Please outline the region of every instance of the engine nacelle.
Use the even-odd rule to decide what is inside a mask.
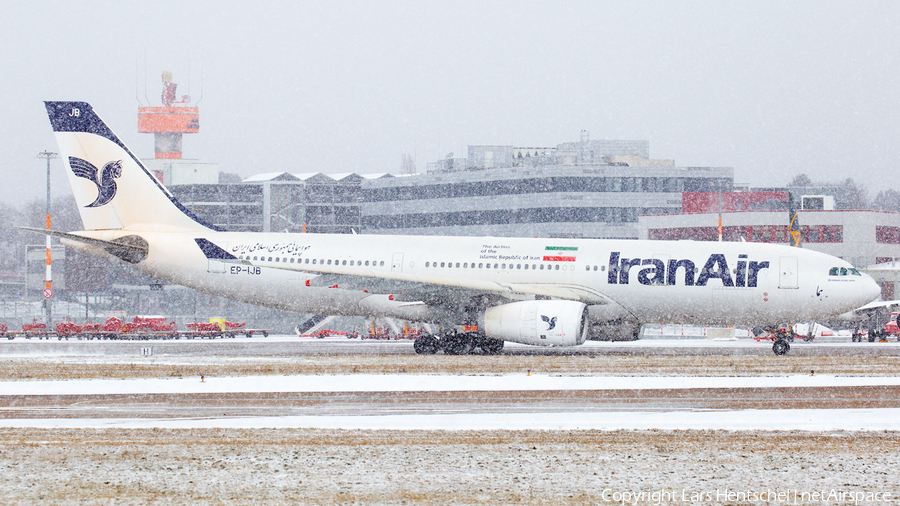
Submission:
[[[544,346],[569,346],[580,345],[586,340],[589,329],[589,322],[587,306],[581,302],[561,300],[537,300],[511,303],[488,308],[482,316],[483,321],[479,322],[487,337],[524,344]]]

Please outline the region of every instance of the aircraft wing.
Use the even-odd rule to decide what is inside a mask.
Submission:
[[[872,302],[861,307],[856,309],[855,312],[866,312],[876,310],[883,308],[890,308],[894,306],[900,306],[900,300],[892,300],[890,301],[878,301]]]
[[[320,275],[309,282],[314,286],[337,286],[341,288],[368,290],[374,293],[393,293],[398,300],[415,301],[432,299],[436,291],[444,293],[449,289],[463,296],[473,296],[484,293],[491,293],[501,295],[533,295],[580,301],[588,305],[607,304],[615,302],[606,296],[587,287],[575,284],[532,284],[504,283],[471,278],[453,278],[437,276],[423,276],[394,272],[374,271],[369,269],[344,267],[324,267],[272,265],[268,262],[249,262],[250,265],[311,273]]]

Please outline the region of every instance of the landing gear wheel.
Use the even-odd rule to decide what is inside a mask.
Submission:
[[[780,356],[784,355],[790,351],[790,344],[785,340],[776,340],[773,345],[773,351],[775,354]]]
[[[415,339],[414,343],[414,349],[417,354],[435,354],[438,350],[440,344],[436,338],[430,335],[424,335]]]
[[[499,354],[502,350],[504,346],[504,341],[502,340],[486,338],[481,338],[480,346],[485,353],[490,355],[494,355]]]
[[[450,334],[442,338],[442,347],[445,354],[454,355],[466,355],[470,353],[474,347],[474,340],[468,334]]]

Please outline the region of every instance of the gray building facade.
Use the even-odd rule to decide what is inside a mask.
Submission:
[[[560,144],[555,147],[522,147],[495,145],[469,146],[468,158],[448,158],[429,164],[429,173],[398,176],[386,174],[343,175],[272,173],[256,175],[236,184],[181,185],[170,188],[180,201],[203,219],[229,230],[325,233],[356,233],[414,235],[476,235],[518,237],[639,238],[638,215],[681,213],[682,192],[732,191],[734,170],[729,167],[676,167],[672,160],[649,160],[649,141],[593,140],[583,131],[581,141]]]
[[[486,169],[439,173],[364,181],[362,188],[361,220],[363,232],[381,234],[475,235],[532,237],[639,238],[638,215],[681,213],[683,191],[712,191],[719,188],[730,191],[733,179],[733,169],[700,167],[634,167],[591,164]]]

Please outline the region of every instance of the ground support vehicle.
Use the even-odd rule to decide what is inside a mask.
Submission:
[[[0,323],[0,336],[11,340],[17,337],[48,339],[56,336],[59,340],[74,338],[81,340],[105,339],[116,340],[155,340],[209,338],[233,338],[239,335],[250,336],[261,334],[266,338],[273,329],[248,329],[244,322],[234,323],[225,321],[218,323],[187,324],[189,330],[178,330],[176,322],[167,322],[161,317],[146,317],[136,316],[132,322],[123,323],[119,318],[111,317],[104,324],[96,323],[79,324],[68,321],[59,322],[53,331],[48,331],[46,324],[35,321],[24,325],[22,330],[9,330],[5,324]]]
[[[325,329],[324,329],[311,334],[301,334],[297,337],[306,338],[313,338],[322,339],[327,337],[336,336],[344,336],[350,339],[357,338],[358,334],[354,333],[350,333]]]
[[[884,339],[879,339],[879,341],[887,341],[889,337],[893,337],[897,339],[898,342],[900,342],[900,327],[898,327],[898,315],[900,315],[900,312],[892,312],[890,316],[890,320],[885,324],[884,328],[884,332],[882,336],[880,336]]]
[[[22,330],[9,330],[7,325],[0,323],[0,337],[5,337],[10,340],[12,340],[17,337],[24,337],[28,339],[35,337],[39,339],[48,339],[51,337],[56,335],[55,332],[49,331],[48,332],[46,323],[38,322],[34,318],[32,324],[23,324]]]

